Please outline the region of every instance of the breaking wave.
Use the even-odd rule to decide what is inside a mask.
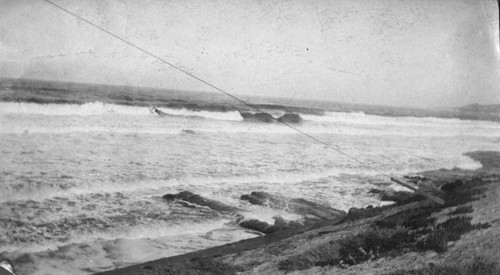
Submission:
[[[39,252],[50,250],[57,250],[72,244],[85,243],[100,241],[109,241],[119,239],[129,239],[156,238],[169,236],[198,235],[222,228],[223,226],[232,221],[226,218],[222,218],[214,220],[204,220],[197,223],[189,222],[184,221],[178,224],[164,223],[160,223],[143,225],[139,225],[123,228],[113,228],[105,230],[96,230],[85,233],[80,232],[71,237],[68,241],[60,241],[48,240],[42,243],[34,244],[29,242],[23,243],[16,243],[12,245],[5,245],[0,249],[0,253],[11,252],[17,251],[26,253]],[[25,239],[29,239],[28,235]]]
[[[0,195],[0,203],[19,200],[28,200],[39,201],[56,197],[74,197],[96,193],[100,194],[117,192],[143,194],[147,195],[186,190],[193,190],[202,195],[206,188],[216,185],[220,188],[236,188],[243,189],[247,186],[264,186],[279,194],[284,186],[288,186],[288,194],[294,194],[298,197],[304,196],[303,191],[293,188],[292,185],[304,186],[316,182],[328,182],[347,175],[359,177],[376,178],[380,172],[368,168],[346,167],[339,167],[318,171],[282,172],[269,175],[253,175],[224,177],[210,176],[189,176],[159,180],[151,180],[138,182],[132,181],[109,182],[104,185],[100,182],[86,182],[73,187],[53,185],[33,186],[27,184],[22,188],[16,185],[3,185],[3,191]],[[421,170],[437,169],[443,167],[449,169],[456,167],[464,169],[477,169],[481,167],[480,163],[466,156],[462,156],[446,161],[440,161],[439,166],[419,167],[407,167],[403,169],[399,167],[388,167],[383,169],[385,173],[396,176],[415,173]],[[223,195],[217,199],[227,204],[237,204],[238,200]]]
[[[146,107],[130,106],[112,104],[100,102],[85,103],[81,105],[75,104],[43,104],[19,102],[20,103],[10,102],[0,102],[0,114],[42,115],[49,116],[88,116],[111,115],[136,116],[149,116],[153,114],[150,108]],[[226,112],[196,111],[185,109],[157,108],[167,114],[173,116],[196,117],[200,118],[220,120],[241,121],[242,119],[241,115],[236,111]]]
[[[489,126],[497,128],[499,125],[493,125],[494,123],[486,121],[481,121],[461,120],[457,118],[447,118],[399,116],[395,117],[387,116],[371,115],[360,112],[327,112],[324,116],[301,114],[301,115],[305,120],[322,123],[330,123],[350,125],[386,126],[402,126],[425,127],[452,127],[474,125]]]
[[[154,190],[166,189],[173,190],[186,190],[195,189],[200,190],[205,187],[214,185],[223,186],[237,186],[246,185],[249,183],[274,184],[297,183],[331,177],[339,175],[346,170],[336,169],[332,169],[328,171],[305,173],[301,173],[297,172],[281,173],[277,175],[257,176],[213,177],[207,176],[203,177],[189,176],[181,178],[176,178],[143,182],[110,182],[104,185],[100,182],[91,182],[83,183],[76,187],[70,188],[63,188],[56,186],[46,186],[33,188],[29,186],[19,189],[19,187],[7,185],[3,187],[3,191],[0,195],[0,202],[20,200],[32,200],[36,201],[61,196],[76,196],[94,193],[131,192],[135,192],[146,191],[151,192]],[[371,171],[366,171],[366,173],[374,173]]]
[[[69,116],[73,115],[82,116],[89,116],[109,114],[130,115],[136,116],[139,115],[150,115],[149,109],[145,107],[138,107],[110,104],[99,102],[86,103],[81,105],[75,104],[48,104],[26,103],[22,102],[18,103],[8,102],[0,102],[0,114],[14,114],[35,115],[58,116]]]
[[[159,108],[158,108],[161,111],[168,115],[176,116],[195,117],[212,119],[219,120],[238,121],[242,121],[243,119],[239,112],[236,111],[224,112],[198,111],[189,110],[184,108],[182,109]]]

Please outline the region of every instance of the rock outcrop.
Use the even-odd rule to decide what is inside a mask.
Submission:
[[[321,221],[334,221],[339,220],[345,216],[345,212],[321,205],[304,199],[288,198],[280,196],[276,196],[263,192],[253,192],[248,195],[243,195],[242,199],[247,200],[253,204],[265,206],[278,209],[286,209],[290,211],[304,216],[304,223],[293,221],[288,221],[278,216],[274,217],[275,222],[272,224],[254,219],[246,220],[240,213],[241,209],[220,202],[215,200],[208,199],[188,191],[184,191],[176,194],[167,194],[162,197],[167,201],[178,203],[186,207],[192,208],[201,206],[210,208],[223,214],[233,216],[235,220],[241,227],[261,232],[261,233],[268,234],[291,228],[298,228],[302,226],[314,224]]]
[[[303,120],[300,116],[299,114],[291,113],[285,113],[284,115],[278,118],[278,121],[285,123],[290,123],[294,124],[301,123]]]
[[[412,176],[407,175],[402,177],[407,180],[409,182],[413,183],[418,184],[424,181],[425,181],[429,180],[425,177],[420,175],[410,175]]]
[[[205,198],[201,196],[188,191],[184,191],[176,194],[167,194],[163,196],[163,199],[170,201],[176,201],[187,207],[196,207],[196,205],[201,206],[207,207],[216,211],[227,214],[236,214],[239,209],[235,207],[227,205],[218,201]]]
[[[297,228],[303,226],[302,224],[296,221],[288,221],[278,216],[274,217],[275,221],[273,225],[265,222],[254,219],[248,220],[244,220],[238,224],[245,228],[261,232],[265,234],[269,234],[277,232],[283,230],[293,228]]]
[[[392,201],[398,203],[403,202],[409,199],[414,196],[414,192],[402,191],[384,190],[376,189],[372,189],[368,192],[370,193],[379,195],[381,201]]]
[[[346,274],[442,274],[500,274],[499,258],[500,222],[498,218],[498,199],[500,192],[500,152],[476,152],[475,160],[481,161],[482,168],[475,170],[443,170],[429,171],[424,174],[433,181],[438,193],[445,201],[446,205],[440,205],[424,198],[416,195],[405,202],[377,207],[352,208],[346,218],[335,224],[329,223],[281,231],[276,233],[163,259],[153,261],[122,269],[106,272],[105,274],[251,274]],[[246,195],[247,200],[259,201],[254,196]]]
[[[250,194],[241,196],[241,200],[246,200],[253,204],[271,207],[272,208],[285,209],[303,216],[311,221],[315,220],[319,221],[330,220],[338,220],[345,216],[346,212],[316,203],[300,198],[288,198],[286,197],[273,195],[266,192],[253,192]]]
[[[272,123],[276,120],[281,121],[279,122],[294,124],[301,123],[303,120],[300,116],[299,114],[291,113],[286,113],[277,119],[276,119],[272,116],[270,114],[264,113],[260,113],[240,112],[240,115],[243,117],[244,121],[253,122],[257,122]]]

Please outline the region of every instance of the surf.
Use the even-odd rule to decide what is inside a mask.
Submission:
[[[31,115],[54,116],[99,116],[108,115],[131,116],[151,116],[151,112],[148,107],[120,105],[96,101],[94,102],[79,104],[57,104],[53,103],[43,104],[23,102],[0,102],[0,115]],[[176,109],[161,107],[158,109],[168,115],[181,117],[236,121],[242,121],[243,119],[239,113],[235,111],[228,112],[202,111],[189,110],[184,108]]]

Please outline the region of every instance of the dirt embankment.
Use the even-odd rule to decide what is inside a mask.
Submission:
[[[380,207],[351,210],[341,222],[319,224],[302,228],[295,228],[244,241],[150,262],[102,274],[324,274],[500,274],[500,152],[473,152],[466,155],[481,162],[484,167],[474,171],[458,169],[431,171],[420,174],[424,179],[418,187],[446,200],[444,205],[438,205],[418,196],[405,194],[397,199],[396,204]]]

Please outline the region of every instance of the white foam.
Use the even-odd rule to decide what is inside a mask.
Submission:
[[[241,213],[245,218],[247,220],[255,219],[257,220],[266,222],[273,225],[275,221],[274,217],[280,217],[288,221],[300,221],[303,217],[300,215],[292,213],[285,208],[281,209],[276,209],[265,206],[253,205],[247,207],[247,209]]]
[[[208,187],[217,186],[220,188],[231,186],[241,188],[249,187],[257,185],[265,185],[270,187],[277,186],[281,189],[281,186],[323,180],[344,175],[358,177],[380,177],[380,170],[392,176],[400,176],[415,173],[424,170],[438,169],[441,168],[451,169],[455,167],[465,169],[476,169],[481,168],[481,163],[463,155],[454,156],[450,155],[436,163],[436,167],[430,165],[422,169],[420,166],[403,165],[402,167],[391,167],[372,169],[363,166],[330,168],[331,169],[312,171],[280,172],[275,172],[271,174],[222,177],[214,176],[202,176],[200,177],[188,175],[183,177],[163,180],[151,180],[143,182],[106,182],[106,185],[99,182],[91,182],[81,183],[76,187],[64,189],[47,185],[33,189],[21,189],[8,185],[4,185],[0,198],[0,202],[22,200],[33,200],[37,201],[55,197],[67,197],[98,193],[131,192],[143,191],[151,194],[156,190],[164,190],[168,188],[171,190],[198,190],[196,193]],[[219,198],[223,202],[235,205],[237,203],[230,198],[223,196]]]
[[[28,251],[30,257],[21,264],[15,267],[19,274],[68,274],[83,275],[121,268],[131,265],[173,256],[244,239],[255,237],[254,233],[225,224],[218,224],[214,222],[207,222],[186,224],[177,228],[178,234],[158,234],[158,231],[169,230],[170,228],[157,227],[152,230],[145,226],[134,227],[133,231],[137,231],[145,238],[137,238],[133,236],[129,238],[119,238],[124,234],[118,234],[118,238],[104,238],[96,239],[92,237],[88,239],[74,239],[84,241],[80,243],[71,243],[59,245],[50,245],[35,247]],[[13,259],[23,256],[23,252],[3,253],[7,257]],[[192,230],[195,225],[200,230]],[[148,233],[152,236],[143,236]]]
[[[196,187],[227,186],[237,186],[246,185],[250,183],[275,184],[295,183],[338,175],[343,171],[336,169],[331,170],[322,172],[300,173],[301,172],[280,173],[264,176],[217,177],[200,177],[188,176],[181,178],[176,178],[165,180],[159,180],[143,182],[107,182],[105,185],[100,182],[91,183],[93,182],[82,183],[75,187],[67,189],[61,189],[56,187],[44,186],[41,188],[20,191],[17,187],[13,187],[9,185],[4,186],[0,198],[0,202],[20,200],[33,200],[38,201],[55,197],[68,197],[95,193],[134,192],[145,190],[151,192],[155,190],[167,188],[174,190],[182,190]]]
[[[159,108],[157,108],[161,111],[169,115],[178,116],[193,117],[197,117],[211,119],[219,120],[236,121],[242,121],[243,119],[239,112],[235,111],[225,112],[201,111],[196,111],[185,109],[186,108],[181,109]]]
[[[302,115],[305,120],[317,122],[338,124],[353,125],[384,126],[384,127],[391,126],[414,127],[437,128],[441,129],[445,128],[468,127],[468,128],[475,127],[494,129],[499,129],[499,124],[494,122],[484,121],[461,120],[457,118],[418,117],[396,117],[386,116],[370,115],[360,112],[327,112],[324,116],[312,115]]]
[[[128,115],[138,116],[139,115],[152,115],[147,107],[139,107],[110,104],[99,102],[86,103],[81,105],[75,104],[48,104],[26,103],[22,102],[18,103],[10,102],[0,102],[0,114],[12,114],[35,115],[58,116],[69,116],[73,115],[82,116],[89,116],[109,114]]]
[[[99,102],[95,102],[82,104],[46,104],[28,103],[22,102],[18,103],[14,102],[0,102],[0,114],[42,115],[49,116],[86,116],[109,115],[136,116],[149,116],[153,114],[149,107],[128,106],[120,105]],[[167,114],[174,116],[196,117],[219,120],[241,121],[243,117],[236,111],[226,112],[204,111],[194,111],[185,109],[157,108]]]
[[[97,230],[90,232],[86,232],[72,233],[67,241],[60,241],[46,240],[40,243],[23,242],[7,245],[3,245],[0,249],[0,253],[11,252],[31,253],[57,249],[71,244],[88,243],[97,241],[123,239],[133,240],[134,239],[143,239],[147,238],[151,239],[163,237],[189,235],[193,235],[197,236],[221,228],[232,220],[229,219],[220,219],[216,220],[208,220],[200,222],[186,221],[179,224],[174,224],[167,222],[159,223],[151,223],[142,225],[114,228],[103,230]]]
[[[146,107],[124,106],[97,102],[80,105],[72,104],[45,104],[0,102],[0,133],[19,134],[39,133],[43,134],[52,133],[58,134],[73,133],[91,133],[96,132],[125,134],[132,133],[160,135],[181,134],[183,129],[191,129],[198,133],[227,133],[292,134],[299,135],[296,131],[277,123],[244,123],[240,114],[236,111],[226,112],[195,111],[184,109],[159,108],[170,117],[160,117],[152,112]],[[467,121],[455,119],[403,117],[389,117],[352,113],[330,112],[323,116],[302,115],[305,120],[303,124],[293,126],[304,132],[315,135],[325,134],[359,136],[393,136],[416,137],[496,137],[500,136],[500,124],[495,122],[481,121]]]
[[[75,125],[63,127],[38,126],[16,125],[11,125],[11,127],[0,127],[0,133],[5,134],[58,134],[81,133],[100,133],[123,134],[139,134],[162,135],[173,135],[182,133],[182,128],[147,128],[136,126],[138,127],[118,127],[96,126],[77,126]]]

